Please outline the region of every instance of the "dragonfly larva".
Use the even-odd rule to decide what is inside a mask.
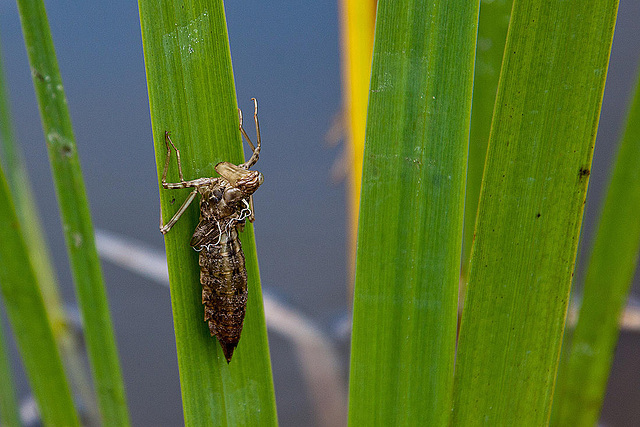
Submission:
[[[163,188],[170,189],[194,188],[177,212],[165,225],[160,225],[160,231],[165,235],[178,220],[199,192],[200,195],[200,219],[189,244],[199,253],[200,279],[202,286],[202,302],[204,306],[204,319],[208,324],[211,335],[216,337],[220,343],[228,364],[240,339],[246,309],[247,295],[247,275],[244,255],[238,233],[244,229],[245,220],[254,221],[252,195],[263,182],[262,173],[248,169],[258,161],[261,145],[260,131],[257,114],[257,101],[253,98],[254,106],[254,116],[257,139],[255,147],[243,127],[242,113],[239,109],[240,123],[239,130],[253,151],[252,156],[247,162],[237,165],[227,162],[218,163],[214,168],[221,177],[204,177],[189,181],[184,180],[182,172],[179,151],[172,142],[169,132],[165,132],[165,140],[167,152],[162,181]],[[167,183],[166,178],[170,160],[171,148],[175,149],[180,183]]]

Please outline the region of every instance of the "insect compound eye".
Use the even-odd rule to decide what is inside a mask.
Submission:
[[[223,193],[219,188],[215,188],[212,192],[213,197],[216,203],[222,199]]]
[[[225,191],[223,196],[225,203],[230,204],[236,203],[243,199],[244,195],[242,191],[238,188],[233,187],[226,190]]]

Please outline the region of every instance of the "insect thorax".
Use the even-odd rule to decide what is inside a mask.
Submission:
[[[190,244],[196,251],[211,252],[229,240],[237,237],[237,232],[243,230],[245,223],[245,219],[251,215],[250,205],[247,197],[223,178],[216,178],[209,184],[198,187],[200,195],[200,221],[193,234]]]
[[[226,218],[231,217],[243,207],[243,199],[242,194],[232,194],[238,192],[228,181],[223,178],[216,178],[211,184],[197,188],[200,194],[200,204],[201,218],[221,221],[225,221]]]

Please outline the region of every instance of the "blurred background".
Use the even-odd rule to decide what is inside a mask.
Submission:
[[[342,110],[339,16],[338,2],[269,2],[226,2],[227,20],[239,107],[251,111],[251,96],[259,100],[263,149],[257,168],[265,175],[265,183],[255,195],[255,231],[264,291],[303,314],[329,336],[340,350],[341,374],[347,380],[349,336],[344,332],[349,320],[345,185],[331,180],[331,168],[341,157],[343,148],[328,145],[326,137]],[[164,251],[163,239],[158,230],[159,206],[157,175],[154,159],[137,2],[119,0],[74,2],[45,2],[71,113],[96,228],[137,240],[155,251]],[[169,289],[106,261],[103,268],[121,360],[133,425],[182,425],[182,412]],[[66,303],[73,304],[74,294],[39,115],[15,3],[0,1],[0,37],[17,139],[21,143]],[[640,2],[623,0],[620,7],[594,158],[579,259],[586,255],[617,142],[635,80],[640,50]],[[622,332],[602,418],[604,426],[640,425],[640,333]],[[269,337],[279,418],[282,426],[314,426],[318,421],[291,342],[271,331]],[[29,392],[14,346],[13,353],[20,398],[27,399]],[[640,289],[636,280],[632,301]],[[578,261],[577,279],[582,274]]]

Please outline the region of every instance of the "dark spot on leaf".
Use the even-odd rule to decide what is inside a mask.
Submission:
[[[45,79],[43,75],[35,69],[32,68],[32,72],[33,76],[37,78],[37,79],[41,81],[45,81]]]
[[[70,145],[72,144],[64,143],[60,145],[60,152],[63,157],[71,157],[71,156],[73,152],[73,147]]]
[[[580,167],[578,175],[580,180],[581,180],[585,177],[589,176],[590,174],[590,169],[589,169],[585,167]]]
[[[537,213],[536,218],[540,218],[541,217],[541,213]]]

